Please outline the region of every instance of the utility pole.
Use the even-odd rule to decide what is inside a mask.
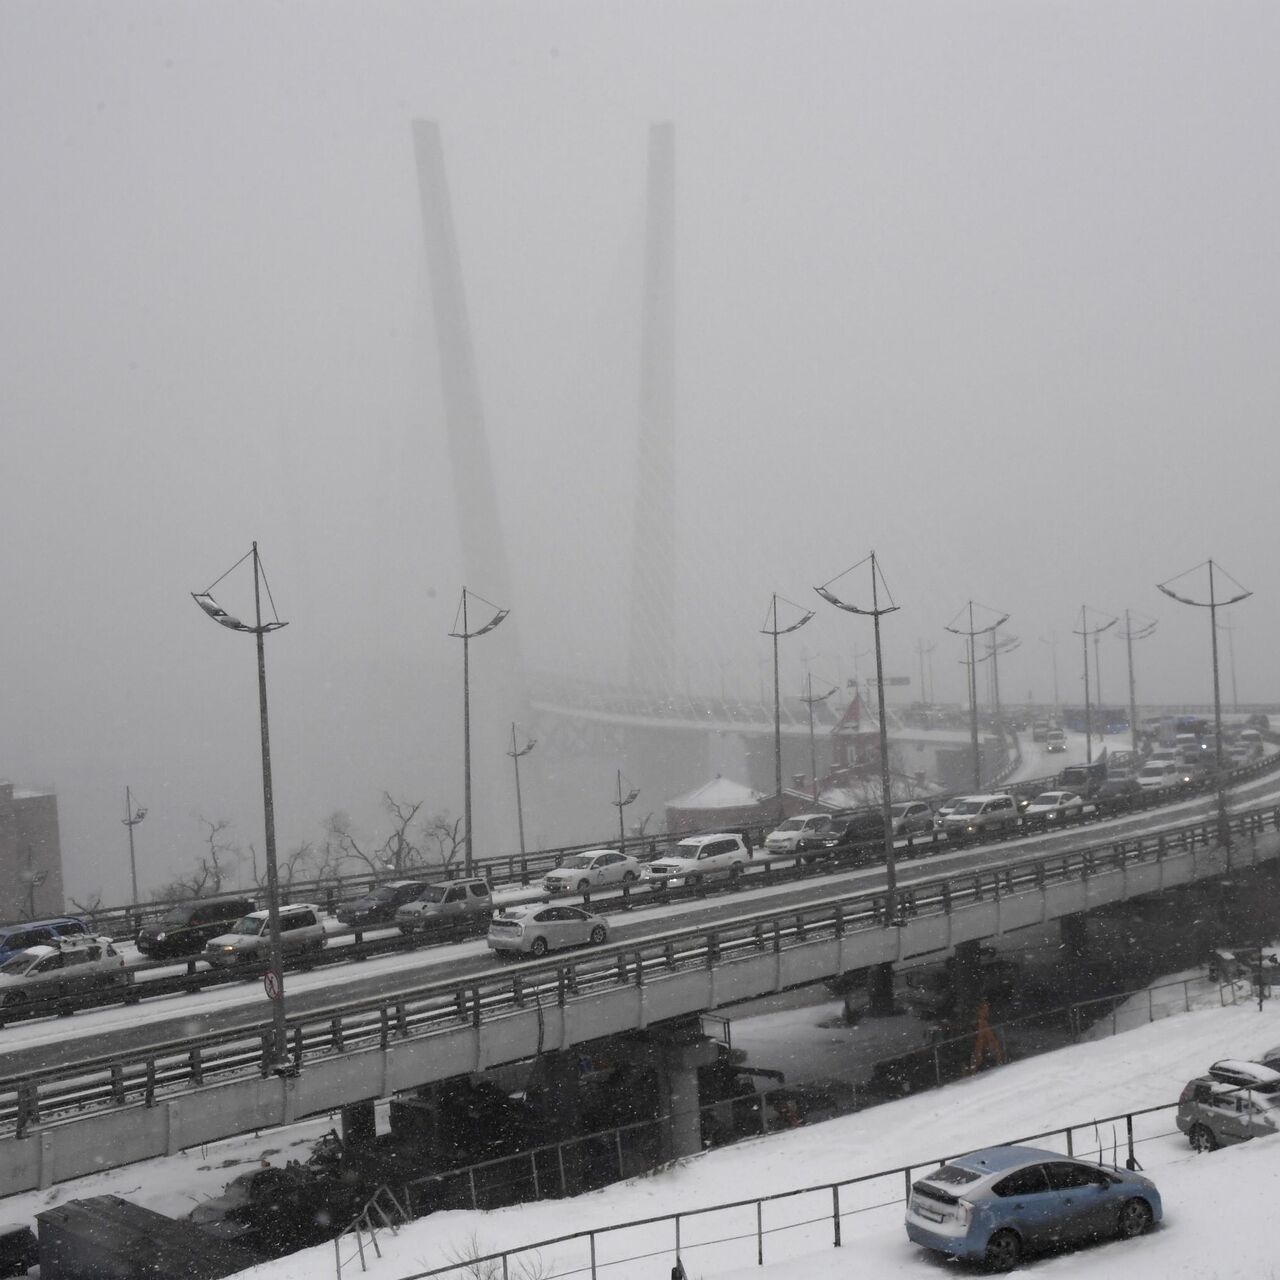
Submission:
[[[1162,592],[1181,603],[1209,609],[1211,622],[1212,656],[1215,723],[1215,760],[1219,839],[1227,851],[1227,872],[1231,873],[1231,854],[1230,833],[1227,818],[1223,768],[1221,706],[1216,613],[1218,609],[1242,601],[1252,595],[1211,559],[1207,560],[1209,596],[1208,602],[1194,599],[1174,591],[1169,584],[1197,570],[1189,570],[1157,585]],[[1229,580],[1238,590],[1237,594],[1226,600],[1217,599],[1215,581],[1215,569]]]
[[[778,636],[796,631],[810,621],[814,615],[813,611],[801,609],[802,615],[798,621],[786,627],[779,628],[777,618],[778,593],[772,595],[770,611],[766,616],[766,624],[760,632],[772,636],[774,699],[775,794],[777,809],[777,823],[781,823],[785,817],[782,779],[780,712],[780,688]],[[796,608],[802,608],[790,601],[784,601]]]
[[[138,904],[139,899],[133,828],[146,817],[147,810],[144,806],[135,808],[131,798],[131,790],[127,785],[126,790],[126,817],[122,820],[128,831],[132,896],[131,901],[134,905]]]
[[[975,641],[977,636],[992,633],[1009,618],[1008,614],[1001,614],[995,623],[983,628],[976,628],[974,622],[974,602],[970,599],[967,604],[968,628],[958,627],[953,624],[965,611],[963,607],[944,629],[954,634],[968,637],[967,656],[969,680],[970,722],[971,746],[973,762],[974,790],[979,793],[982,789],[981,760],[979,746],[976,677],[976,648]]]
[[[1092,763],[1092,734],[1088,658],[1088,643],[1090,638],[1116,624],[1118,619],[1114,617],[1094,628],[1089,628],[1087,617],[1088,613],[1087,606],[1081,605],[1081,628],[1072,632],[1082,637],[1084,672],[1085,722],[1086,744],[1086,763]]]
[[[819,798],[819,788],[816,757],[816,744],[813,705],[824,701],[836,692],[836,686],[815,698],[812,691],[812,673],[806,673],[806,683],[807,693],[801,700],[807,704],[808,710],[812,798],[816,805]]]
[[[1125,628],[1123,634],[1127,644],[1131,741],[1131,749],[1136,753],[1138,749],[1138,727],[1136,705],[1136,688],[1134,672],[1133,649],[1133,641],[1144,639],[1154,633],[1157,625],[1156,620],[1152,619],[1135,629],[1131,618],[1130,609],[1125,609]]]
[[[517,805],[518,827],[520,854],[523,860],[526,852],[523,817],[519,762],[521,757],[531,752],[536,744],[536,739],[530,739],[524,747],[517,749],[516,726],[512,721],[511,730],[511,749],[506,753],[513,759]]]
[[[881,777],[881,807],[884,830],[884,845],[886,865],[886,917],[891,922],[897,922],[897,884],[891,808],[892,803],[880,625],[880,618],[900,608],[893,601],[878,565],[876,556],[873,550],[869,556],[827,583],[815,589],[820,596],[836,607],[845,611],[872,617],[873,622],[877,680]],[[872,607],[868,609],[843,602],[829,590],[830,584],[870,560]],[[879,605],[879,589],[882,585],[890,602],[885,606]]]

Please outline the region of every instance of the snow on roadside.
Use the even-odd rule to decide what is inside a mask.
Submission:
[[[1195,1010],[1183,1017],[1161,1020],[1123,1035],[1052,1052],[929,1092],[790,1133],[703,1154],[669,1169],[567,1201],[547,1201],[483,1213],[441,1212],[380,1240],[383,1256],[369,1268],[372,1280],[393,1280],[454,1260],[476,1244],[485,1252],[620,1222],[835,1180],[1025,1136],[1070,1123],[1175,1101],[1184,1082],[1219,1057],[1250,1057],[1280,1041],[1280,1005],[1231,1006]],[[918,1270],[921,1256],[902,1235],[900,1203],[844,1218],[842,1254],[824,1253],[829,1240],[829,1191],[770,1206],[766,1226],[815,1217],[818,1223],[768,1236],[768,1253],[787,1269],[773,1274],[795,1274],[799,1257],[813,1280],[830,1264],[848,1274],[851,1248],[857,1252],[859,1274],[891,1275],[898,1269]],[[1218,1235],[1181,1230],[1204,1172],[1248,1163],[1250,1180],[1269,1189],[1280,1176],[1280,1143],[1259,1143],[1257,1151],[1191,1158],[1185,1139],[1175,1132],[1171,1112],[1145,1125],[1155,1136],[1140,1146],[1139,1160],[1163,1184],[1162,1170],[1170,1171],[1169,1223],[1153,1240],[1169,1238],[1181,1269],[1160,1272],[1196,1276],[1259,1274],[1224,1261]],[[689,1252],[690,1276],[762,1274],[754,1268],[754,1208],[684,1221],[684,1242],[744,1234],[751,1238]],[[598,1256],[609,1259],[608,1280],[645,1280],[668,1273],[673,1227],[666,1223],[601,1238]],[[331,1243],[243,1273],[268,1280],[305,1280],[334,1271],[334,1249]],[[554,1246],[541,1251],[539,1263],[549,1274],[585,1263],[585,1246]],[[1100,1257],[1129,1258],[1152,1241],[1087,1253],[1091,1276]],[[901,1174],[866,1194],[888,1202],[901,1193]],[[1110,1148],[1116,1131],[1106,1125],[1087,1138]],[[1252,1233],[1232,1227],[1233,1246],[1252,1248]],[[1064,1259],[1048,1265],[1084,1267],[1084,1262]]]

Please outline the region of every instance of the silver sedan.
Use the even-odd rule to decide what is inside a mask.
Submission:
[[[608,925],[604,919],[576,907],[538,904],[510,907],[492,918],[487,939],[487,946],[496,952],[526,953],[540,958],[550,950],[589,944],[600,945],[608,940]]]

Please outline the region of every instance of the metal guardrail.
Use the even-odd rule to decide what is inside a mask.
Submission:
[[[883,888],[854,892],[659,935],[427,984],[385,996],[340,1003],[288,1020],[289,1057],[294,1071],[313,1058],[363,1049],[383,1049],[408,1038],[484,1022],[535,1005],[564,1005],[580,995],[627,986],[641,987],[674,972],[713,967],[722,962],[861,930],[892,927]],[[34,1125],[96,1108],[155,1103],[163,1097],[219,1080],[273,1072],[269,1022],[251,1028],[178,1039],[131,1054],[112,1054],[36,1074],[0,1077],[0,1128],[23,1135]],[[1213,846],[1217,838],[1217,821],[1212,819],[1162,831],[933,880],[910,882],[899,890],[898,907],[906,916],[943,915],[972,904],[1163,859],[1170,852]],[[1234,814],[1229,823],[1232,837],[1243,839],[1280,827],[1280,806]]]

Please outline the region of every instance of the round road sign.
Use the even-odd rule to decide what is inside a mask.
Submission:
[[[273,971],[268,971],[264,976],[263,981],[264,989],[268,998],[274,1002],[280,1000],[281,996],[281,985],[278,977]]]

